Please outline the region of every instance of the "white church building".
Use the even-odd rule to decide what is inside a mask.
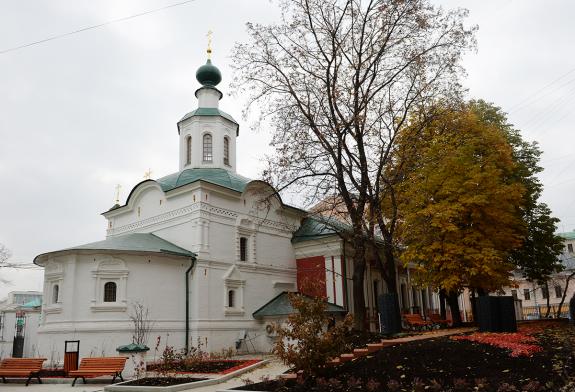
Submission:
[[[239,124],[218,107],[223,95],[216,87],[221,80],[220,71],[208,60],[195,74],[201,86],[196,92],[197,108],[184,116],[177,124],[179,142],[179,171],[155,180],[144,180],[134,187],[123,205],[117,204],[102,214],[108,222],[106,240],[38,255],[33,262],[45,268],[42,318],[38,331],[38,354],[48,357],[54,349],[62,353],[65,340],[80,340],[80,356],[114,355],[117,346],[131,343],[133,326],[130,317],[133,303],[144,304],[153,322],[148,345],[153,348],[159,335],[162,343],[181,349],[200,340],[210,352],[231,347],[269,352],[273,339],[266,331],[269,320],[282,315],[281,297],[283,292],[297,290],[297,283],[307,276],[317,278],[329,302],[351,311],[351,284],[347,283],[353,269],[344,244],[337,233],[308,216],[306,211],[284,204],[267,182],[245,178],[236,172],[236,140],[239,135]],[[400,268],[397,281],[405,288],[401,306],[407,310],[417,303],[422,310],[438,308],[431,291],[412,288],[407,277]],[[371,318],[365,321],[375,328],[375,297],[385,291],[385,285],[375,269],[368,265],[365,287],[366,302]]]

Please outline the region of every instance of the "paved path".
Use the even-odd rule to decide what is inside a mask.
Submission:
[[[395,339],[385,339],[381,342],[398,343],[403,343],[413,341],[428,339],[459,334],[476,331],[478,329],[475,327],[464,327],[460,328],[448,329],[443,329],[435,330],[411,336],[404,337]]]
[[[73,389],[71,386],[71,382],[66,384],[42,384],[40,385],[31,383],[27,388],[24,383],[20,384],[9,383],[7,384],[0,384],[0,391],[5,392],[22,392],[26,391],[33,392],[62,392],[66,391],[71,392],[87,392],[104,391],[104,385],[91,384],[83,385],[76,385]]]

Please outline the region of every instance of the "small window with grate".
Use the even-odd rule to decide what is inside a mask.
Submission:
[[[60,285],[56,284],[53,286],[52,293],[52,303],[54,304],[58,303],[59,295],[59,286]]]
[[[203,162],[212,162],[213,160],[212,138],[211,134],[205,134],[203,137]]]
[[[529,289],[524,289],[523,291],[525,301],[526,300],[530,300],[530,291]]]
[[[230,165],[229,160],[229,139],[226,135],[226,137],[224,137],[223,145],[224,149],[224,156],[223,160],[225,165]]]
[[[104,286],[104,302],[116,302],[116,292],[117,286],[115,282],[106,282]]]
[[[228,293],[228,307],[231,308],[235,307],[235,291],[233,290],[229,290]]]
[[[240,237],[240,261],[247,261],[247,253],[248,241],[246,237]]]
[[[192,146],[192,140],[191,136],[187,136],[186,139],[186,165],[187,165],[191,164]]]
[[[555,288],[555,297],[557,298],[561,298],[563,293],[561,285],[555,285],[554,290]]]

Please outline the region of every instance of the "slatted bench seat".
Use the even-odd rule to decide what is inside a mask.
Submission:
[[[440,314],[434,313],[428,315],[432,323],[436,324],[440,326],[446,326],[446,328],[449,324],[449,321],[445,319],[442,318]]]
[[[90,378],[109,375],[113,376],[112,383],[115,381],[116,377],[119,377],[121,381],[124,381],[121,373],[123,371],[127,357],[95,357],[93,358],[83,358],[80,363],[78,370],[71,371],[67,374],[72,377],[75,377],[72,386],[74,386],[78,378],[82,378],[84,385],[86,382],[86,378]]]
[[[429,321],[424,320],[421,316],[420,314],[406,314],[405,316],[404,314],[404,319],[407,325],[410,329],[419,329],[419,330],[428,328],[433,326],[433,323]]]
[[[46,358],[6,358],[0,362],[0,377],[2,377],[3,383],[6,383],[6,377],[15,378],[23,378],[27,377],[26,386],[28,386],[32,378],[36,378],[39,384],[43,383],[39,377],[39,373],[42,368],[42,365]]]

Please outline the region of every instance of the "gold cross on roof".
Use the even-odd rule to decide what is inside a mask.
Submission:
[[[212,30],[209,30],[207,34],[208,40],[208,45],[207,49],[208,59],[211,59],[212,47],[212,37],[213,33]]]
[[[119,184],[117,184],[115,188],[116,190],[115,204],[119,204],[120,194],[121,185]]]
[[[144,174],[144,179],[151,179],[152,172],[151,169],[148,169]]]

